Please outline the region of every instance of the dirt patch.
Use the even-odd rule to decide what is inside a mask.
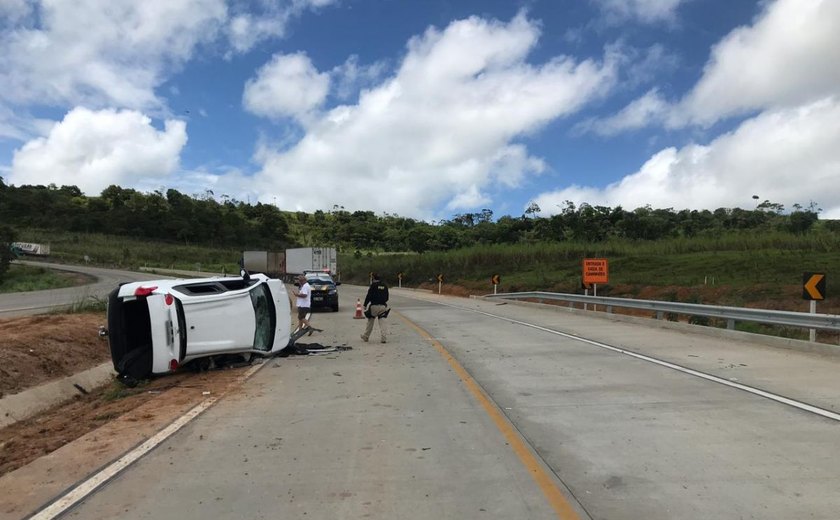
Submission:
[[[475,291],[472,291],[468,288],[458,285],[443,283],[440,287],[440,293],[446,295],[462,297],[469,297],[471,294],[475,294]],[[437,293],[439,288],[437,283],[422,283],[417,287],[422,290],[428,290]]]
[[[29,419],[21,421],[0,430],[0,435],[4,440],[0,445],[0,475],[4,474],[28,463],[37,458],[55,450],[101,425],[118,417],[151,399],[174,383],[176,378],[167,381],[159,380],[131,390],[115,382],[105,387],[97,389],[86,395],[79,395],[69,402],[51,408]]]
[[[243,374],[246,368],[233,368],[200,373],[185,371],[143,382],[135,388],[129,388],[115,381],[110,384],[92,391],[87,395],[79,395],[70,401],[47,410],[29,419],[21,421],[0,430],[0,475],[13,471],[67,444],[100,427],[120,418],[129,422],[149,422],[179,406],[190,406],[198,403],[208,395],[220,395],[238,378]],[[113,441],[104,434],[99,436],[98,443],[104,445]],[[142,406],[154,400],[155,406]],[[133,413],[140,409],[143,413]]]
[[[159,400],[159,406],[149,407],[153,410],[166,410],[171,404],[199,402],[206,391],[216,396],[244,369],[226,369],[200,373],[185,371],[143,382],[138,387],[128,388],[116,381],[47,410],[29,419],[18,422],[0,430],[0,475],[20,467],[132,411],[154,399]],[[98,336],[98,327],[106,322],[102,313],[64,315],[43,315],[0,320],[0,395],[11,394],[86,370],[110,360],[109,343]],[[144,421],[150,418],[143,416],[133,420]]]
[[[237,392],[249,368],[241,367],[197,374],[182,373],[161,377],[132,389],[119,386],[110,386],[51,410],[39,416],[0,431],[0,487],[4,492],[0,497],[0,518],[27,518],[45,504],[59,496],[73,484],[86,478],[157,433],[171,422],[210,397],[242,397]]]
[[[0,320],[0,396],[17,393],[25,389],[74,374],[110,360],[108,342],[98,337],[98,327],[106,322],[103,313],[92,314],[43,315]]]

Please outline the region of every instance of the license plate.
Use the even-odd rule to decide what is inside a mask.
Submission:
[[[317,296],[315,297],[313,297],[313,301],[323,301],[323,297]]]

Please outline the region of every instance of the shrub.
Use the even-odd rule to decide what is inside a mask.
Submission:
[[[7,273],[12,256],[11,245],[15,238],[15,234],[14,229],[6,225],[0,225],[0,281],[2,281]]]

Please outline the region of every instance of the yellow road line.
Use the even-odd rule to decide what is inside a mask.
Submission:
[[[582,520],[564,493],[556,484],[554,480],[535,456],[507,418],[490,399],[478,384],[463,367],[446,349],[443,345],[422,328],[407,318],[401,313],[397,313],[401,318],[424,338],[430,341],[435,348],[446,360],[463,382],[469,391],[480,404],[491,418],[506,440],[539,487],[559,518],[565,520]]]

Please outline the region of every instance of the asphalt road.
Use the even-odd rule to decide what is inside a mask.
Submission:
[[[21,261],[20,263],[45,267],[60,270],[66,270],[86,274],[96,278],[93,283],[81,286],[42,291],[11,293],[0,293],[0,318],[5,318],[36,314],[47,312],[53,309],[65,307],[82,302],[91,297],[103,299],[122,282],[144,280],[152,278],[167,278],[163,276],[129,271],[124,271],[82,266],[71,266],[42,262]]]
[[[71,518],[241,518],[506,519],[590,518],[616,520],[695,519],[836,519],[840,508],[840,358],[767,347],[756,343],[618,322],[559,309],[551,310],[393,290],[388,344],[359,340],[364,321],[351,319],[360,288],[341,286],[342,313],[315,313],[312,322],[326,331],[306,339],[353,349],[329,355],[272,359],[247,382],[241,394],[226,397],[69,512]]]

